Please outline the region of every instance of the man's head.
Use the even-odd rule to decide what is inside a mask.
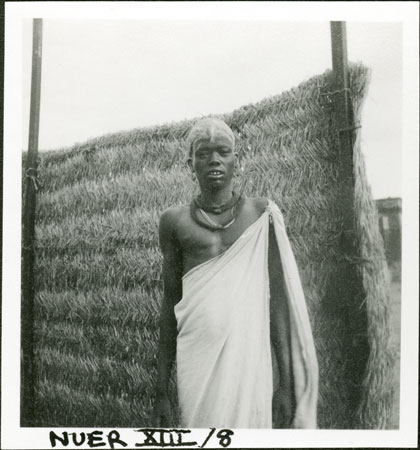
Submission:
[[[196,175],[201,188],[221,188],[231,183],[234,171],[235,161],[237,155],[234,151],[234,136],[232,131],[225,122],[219,119],[211,118],[207,118],[198,121],[191,129],[187,138],[187,146],[189,153],[188,163],[191,169]]]
[[[197,121],[191,129],[187,137],[187,147],[189,154],[189,158],[192,158],[194,154],[194,148],[199,142],[204,141],[215,142],[215,141],[227,143],[233,148],[235,141],[233,132],[225,122],[216,118],[205,118]]]

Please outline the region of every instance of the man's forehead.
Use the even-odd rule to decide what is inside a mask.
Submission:
[[[204,137],[196,139],[193,144],[193,147],[195,151],[202,149],[225,148],[233,149],[233,145],[232,141],[228,136],[221,134],[214,134],[210,137]]]
[[[214,144],[219,144],[225,146],[227,145],[233,149],[234,143],[234,136],[232,131],[225,122],[219,119],[212,118],[208,118],[198,121],[192,128],[188,136],[187,141],[190,151],[197,147],[198,143],[204,142]]]

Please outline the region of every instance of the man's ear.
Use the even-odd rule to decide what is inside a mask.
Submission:
[[[187,164],[191,171],[192,172],[194,173],[194,170],[192,162],[192,158],[190,156],[187,160]]]
[[[235,160],[235,164],[236,166],[239,162],[239,153],[235,151],[234,154]]]

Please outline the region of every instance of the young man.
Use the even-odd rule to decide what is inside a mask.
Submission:
[[[273,203],[262,198],[246,198],[233,191],[233,180],[237,155],[234,150],[234,134],[223,121],[216,119],[202,119],[193,126],[187,139],[189,155],[188,164],[200,187],[200,194],[188,205],[170,207],[161,216],[159,230],[160,243],[164,258],[163,267],[164,295],[161,312],[156,399],[153,421],[155,426],[173,426],[167,389],[171,368],[176,357],[178,393],[182,426],[193,428],[215,427],[242,428],[315,428],[318,367],[302,289],[293,255],[285,231],[280,211]]]

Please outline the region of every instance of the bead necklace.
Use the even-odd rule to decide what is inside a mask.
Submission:
[[[219,224],[215,222],[208,216],[204,210],[200,208],[199,210],[202,215],[207,221],[210,225],[211,225],[216,229],[225,229],[232,225],[235,222],[236,218],[237,217],[233,217],[233,211],[234,207],[232,207],[232,209],[230,213],[232,218],[233,219],[226,224],[224,225]]]
[[[235,204],[231,208],[230,213],[231,219],[225,224],[219,224],[210,218],[202,208],[197,207],[195,201],[193,200],[190,205],[190,210],[191,216],[196,223],[201,226],[212,231],[226,229],[232,225],[236,220],[240,212],[243,200],[239,195]],[[205,221],[200,220],[197,214],[197,210],[199,211],[201,216]]]
[[[235,206],[240,200],[241,196],[234,191],[232,191],[232,197],[224,204],[217,206],[208,205],[202,202],[201,195],[196,196],[193,200],[195,204],[196,208],[200,209],[206,212],[218,215],[222,213]]]

